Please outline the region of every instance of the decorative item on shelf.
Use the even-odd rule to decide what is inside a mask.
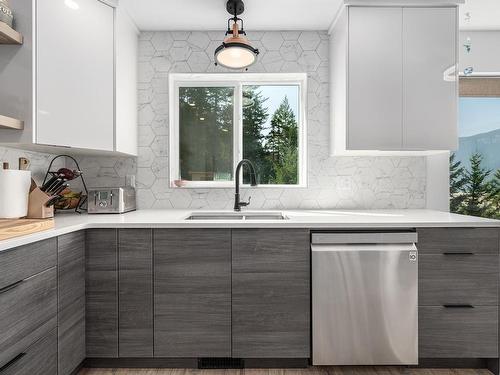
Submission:
[[[470,37],[467,37],[465,42],[463,46],[464,46],[466,53],[470,54],[471,52],[472,45],[472,41]]]
[[[9,2],[8,0],[0,0],[0,22],[4,22],[6,24],[10,27],[14,26],[13,25],[13,13],[10,7]]]
[[[246,37],[246,33],[244,29],[243,20],[237,16],[241,15],[244,11],[244,4],[242,0],[228,0],[226,6],[227,11],[234,16],[228,20],[228,28],[225,35],[228,36],[219,47],[215,50],[215,65],[220,65],[227,68],[234,69],[247,69],[257,61],[257,57],[259,54],[259,50],[251,46]]]
[[[464,70],[464,74],[465,76],[469,76],[473,74],[474,70],[473,67],[466,67]]]
[[[51,196],[50,200],[46,202],[46,205],[62,211],[69,210],[73,210],[78,213],[86,210],[84,206],[87,201],[88,195],[88,190],[81,170],[77,161],[72,157],[68,155],[59,155],[51,160],[42,185],[41,190]],[[72,170],[68,168],[61,168],[55,171],[52,168],[55,161],[61,158],[66,158],[72,161],[76,168]],[[73,183],[79,179],[81,179],[81,183],[83,187],[83,191],[76,192],[71,189],[69,182]]]
[[[0,44],[21,45],[23,44],[23,37],[20,33],[13,29],[14,17],[13,13],[10,7],[9,0],[0,0]]]

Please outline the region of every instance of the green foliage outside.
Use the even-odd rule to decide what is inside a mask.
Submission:
[[[272,115],[269,127],[265,127],[269,115],[265,103],[269,99],[263,97],[257,86],[246,86],[243,95],[245,104],[243,110],[243,157],[252,161],[257,166],[260,184],[298,184],[298,124],[287,97],[284,98],[280,105]],[[246,175],[243,181],[248,182],[248,178]]]
[[[179,91],[179,123],[183,125],[179,127],[180,153],[180,170],[182,179],[203,181],[222,180],[232,180],[233,168],[233,89],[228,87],[182,87]]]
[[[456,161],[454,153],[450,157],[450,208],[451,212],[468,215],[498,219],[500,219],[500,168],[495,172],[482,167],[483,158],[480,154],[476,153],[470,156],[470,169],[468,170],[461,165],[460,161]]]
[[[233,143],[234,89],[230,87],[180,87],[179,98],[180,146],[180,166],[181,178],[190,181],[227,181],[233,179]],[[298,125],[293,111],[286,96],[274,113],[269,114],[266,102],[270,99],[264,97],[258,86],[244,86],[243,99],[243,157],[253,162],[257,169],[260,184],[298,184]],[[249,180],[245,169],[244,182],[248,184]]]

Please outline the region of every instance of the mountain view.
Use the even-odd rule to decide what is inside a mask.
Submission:
[[[477,152],[483,156],[482,167],[488,170],[495,171],[500,168],[500,129],[491,131],[482,133],[471,136],[459,138],[459,149],[456,151],[455,156],[456,160],[461,162],[462,166],[469,170],[470,167],[470,157]]]

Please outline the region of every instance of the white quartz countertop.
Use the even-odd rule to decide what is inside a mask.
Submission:
[[[56,216],[54,228],[42,232],[0,241],[0,251],[80,230],[95,228],[299,228],[322,229],[359,229],[443,227],[500,227],[500,221],[460,215],[430,210],[285,210],[281,211],[289,220],[253,220],[249,221],[235,220],[184,220],[192,213],[204,213],[212,211],[182,210],[140,210],[124,214],[89,215],[87,214],[63,213]]]

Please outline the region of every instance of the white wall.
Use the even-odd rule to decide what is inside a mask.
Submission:
[[[449,211],[450,180],[449,173],[449,153],[440,153],[442,154],[431,155],[427,157],[426,167],[427,179],[427,184],[426,188],[427,192],[426,197],[426,208],[442,211]]]
[[[460,72],[463,72],[464,68],[471,66],[474,68],[474,73],[488,73],[494,75],[500,75],[500,31],[460,31]],[[472,47],[470,54],[466,53],[464,45],[466,43],[467,37],[471,37]]]

